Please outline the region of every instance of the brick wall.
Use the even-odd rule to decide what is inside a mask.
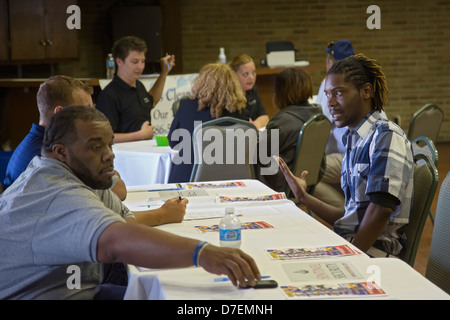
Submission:
[[[410,119],[414,112],[426,103],[435,103],[444,109],[445,117],[438,141],[450,141],[450,0],[431,0],[426,2],[415,0],[377,0],[373,1],[347,0],[336,1],[326,0],[166,0],[179,2],[182,29],[183,73],[197,72],[203,64],[216,61],[220,47],[225,47],[228,59],[239,53],[244,52],[254,57],[258,65],[261,58],[266,58],[265,45],[266,41],[291,40],[299,51],[296,55],[296,60],[307,60],[312,64],[308,67],[316,92],[325,74],[325,55],[323,51],[330,40],[351,39],[356,51],[378,60],[386,73],[390,91],[386,111],[390,117],[400,115],[403,129],[407,131]],[[79,0],[82,13],[82,29],[80,33],[80,61],[58,65],[58,71],[80,77],[103,77],[106,53],[110,46],[107,42],[108,22],[106,17],[109,7],[117,0]],[[367,7],[374,4],[381,8],[381,30],[369,30],[365,24],[370,14],[366,13]]]
[[[204,63],[216,61],[220,47],[225,47],[228,59],[241,52],[249,53],[257,61],[265,57],[265,45],[266,41],[291,40],[299,51],[296,55],[296,60],[308,60],[311,64],[310,73],[316,91],[325,74],[324,55],[323,50],[330,40],[350,39],[356,51],[376,59],[382,65],[387,77],[390,92],[386,109],[389,116],[400,115],[403,129],[407,131],[410,118],[417,109],[427,103],[435,103],[444,109],[445,119],[441,129],[438,141],[450,141],[450,1],[446,0],[416,1],[378,1],[342,0],[338,2],[330,0],[248,0],[244,1],[228,0],[180,0],[180,7],[182,23],[184,73],[197,72]],[[365,24],[370,15],[366,13],[367,7],[374,4],[381,8],[381,30],[369,30]]]
[[[60,63],[57,67],[57,73],[71,75],[82,78],[89,77],[97,78],[106,77],[106,72],[105,63],[107,54],[111,49],[111,30],[109,22],[109,10],[116,0],[77,0],[81,10],[81,30],[78,31],[79,53],[79,59],[76,61]]]

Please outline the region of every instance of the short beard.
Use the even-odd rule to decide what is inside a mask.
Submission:
[[[89,169],[80,161],[79,161],[78,157],[74,156],[74,154],[69,149],[69,153],[72,160],[76,165],[78,169],[76,170],[75,171],[72,167],[71,169],[78,178],[85,184],[91,188],[95,190],[99,190],[100,189],[102,190],[110,188],[112,184],[112,177],[107,180],[108,181],[103,181],[94,179],[90,173]]]

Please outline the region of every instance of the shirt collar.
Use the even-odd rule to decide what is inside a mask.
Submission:
[[[381,119],[381,115],[379,111],[377,110],[371,110],[360,122],[353,130],[347,130],[345,134],[343,135],[342,140],[344,145],[347,145],[349,137],[357,134],[360,138],[364,138],[370,131],[374,123]]]
[[[43,138],[44,137],[45,127],[40,126],[39,124],[33,123],[30,131],[31,133]]]
[[[124,81],[116,74],[115,73],[113,81],[123,90],[125,91],[128,90],[132,90],[136,88],[129,85]]]

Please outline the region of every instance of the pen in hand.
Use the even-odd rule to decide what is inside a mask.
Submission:
[[[170,71],[170,63],[168,58],[167,63],[168,71]],[[166,57],[169,56],[167,51],[166,53]]]

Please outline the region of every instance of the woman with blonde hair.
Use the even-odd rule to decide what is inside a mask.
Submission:
[[[183,145],[183,136],[173,135],[179,129],[183,129],[188,131],[191,138],[194,130],[194,122],[198,121],[205,122],[217,118],[228,116],[249,121],[249,114],[245,109],[246,103],[246,99],[242,90],[236,74],[228,65],[221,63],[206,64],[200,71],[193,83],[190,98],[181,100],[179,108],[173,119],[168,136],[170,147],[176,149],[176,145]],[[177,164],[174,158],[168,183],[185,182],[189,181],[193,165],[194,159],[191,139],[190,145],[191,147],[191,159],[190,163],[183,163]],[[183,160],[183,154],[187,150],[181,149],[177,157]]]
[[[256,69],[254,61],[248,54],[238,54],[230,63],[230,67],[236,72],[242,89],[243,90],[247,100],[246,108],[250,115],[250,121],[259,129],[263,127],[268,123],[269,119],[264,106],[262,103],[256,84]]]

